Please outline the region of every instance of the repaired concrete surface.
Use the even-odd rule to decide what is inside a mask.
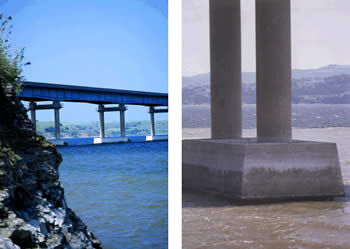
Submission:
[[[94,138],[93,143],[96,144],[101,144],[114,143],[118,143],[127,142],[130,140],[126,137],[106,137],[102,138],[98,137],[99,138]]]
[[[209,192],[213,192],[235,199],[279,199],[305,197],[319,197],[342,196],[344,191],[336,144],[332,143],[301,141],[294,141],[290,143],[258,143],[253,137],[244,139],[226,139],[214,140],[210,139],[196,140],[183,140],[183,188]]]

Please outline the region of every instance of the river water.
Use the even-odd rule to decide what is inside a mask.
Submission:
[[[168,142],[136,142],[124,144],[92,145],[71,146],[58,148],[63,157],[63,161],[60,167],[60,180],[64,186],[66,199],[70,208],[75,211],[88,227],[101,241],[103,249],[126,248],[167,248],[168,232],[167,224],[168,208],[168,167]],[[92,139],[69,140],[70,144],[90,143]]]
[[[304,128],[340,127],[350,127],[350,104],[292,104],[292,123],[293,127]],[[184,128],[200,128],[210,127],[210,105],[183,105],[182,110],[182,121]],[[243,110],[242,121],[243,127],[247,129],[256,128],[256,105],[252,104],[243,104]]]
[[[306,201],[249,205],[242,205],[212,196],[183,191],[183,248],[194,249],[210,249],[214,248],[223,249],[227,248],[240,249],[251,248],[282,249],[286,248],[321,249],[326,248],[343,249],[350,248],[350,128],[340,128],[298,129],[293,129],[293,137],[297,139],[336,142],[338,146],[338,150],[342,169],[342,173],[345,186],[346,196],[327,201]],[[203,137],[209,137],[209,129],[183,129],[184,138]],[[256,129],[244,130],[244,136],[255,136]]]

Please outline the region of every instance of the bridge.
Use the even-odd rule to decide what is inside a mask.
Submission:
[[[151,134],[146,137],[146,141],[163,140],[167,140],[167,136],[162,136],[156,135],[155,128],[155,121],[154,114],[168,112],[168,94],[162,93],[113,89],[89,87],[35,82],[27,81],[22,82],[23,87],[22,91],[18,96],[20,100],[29,101],[29,109],[31,113],[31,119],[36,130],[36,110],[54,110],[55,122],[55,138],[52,142],[58,145],[65,145],[61,139],[60,130],[60,109],[63,108],[60,102],[69,102],[97,104],[100,122],[100,137],[94,139],[95,144],[107,143],[124,142],[128,141],[125,130],[125,112],[127,109],[127,105],[137,105],[149,107],[151,130]],[[104,113],[113,111],[120,113],[120,137],[105,137],[105,126]],[[39,104],[44,101],[52,101],[52,104]],[[111,104],[116,106],[106,106]]]
[[[257,134],[255,138],[242,137],[242,82],[241,75],[242,71],[241,50],[241,0],[209,0],[209,6],[210,62],[211,138],[186,140],[182,144],[182,158],[183,162],[182,175],[183,190],[187,188],[201,192],[206,191],[234,199],[249,200],[261,200],[332,197],[344,195],[344,187],[336,144],[310,141],[295,141],[292,136],[291,71],[291,0],[255,0],[256,36],[256,114]]]

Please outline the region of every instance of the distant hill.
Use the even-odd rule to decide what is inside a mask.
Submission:
[[[302,103],[306,104],[310,103],[339,104],[350,104],[350,65],[329,65],[316,69],[301,69],[292,70],[292,99],[293,103]],[[182,97],[184,105],[189,105],[208,104],[210,101],[210,74],[206,73],[190,77],[183,77],[183,97]],[[255,72],[243,72],[242,74],[243,90],[243,103],[251,104],[255,104],[255,97],[256,93],[255,88],[255,80],[256,76]]]
[[[100,129],[97,121],[95,122],[77,123],[63,122],[60,124],[61,128],[61,137],[92,137],[99,136]],[[150,121],[130,121],[126,123],[126,136],[144,136],[150,134]],[[48,138],[54,138],[55,132],[54,123],[51,121],[37,121],[37,131],[41,134]],[[105,123],[105,132],[106,136],[119,136],[120,134],[119,122],[111,122],[109,123]],[[161,135],[168,134],[168,120],[156,120],[155,123],[156,134]]]

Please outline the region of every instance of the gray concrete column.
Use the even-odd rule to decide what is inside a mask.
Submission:
[[[256,0],[256,72],[257,94],[257,132],[258,140],[264,142],[286,142],[291,141],[292,136],[291,125],[291,23],[290,0]]]
[[[155,136],[155,127],[154,112],[155,111],[154,107],[151,107],[149,108],[150,118],[151,132],[151,136]]]
[[[124,104],[121,104],[119,105],[120,109],[120,135],[121,137],[125,137],[126,136],[125,127],[125,111],[126,109]]]
[[[61,107],[60,102],[58,101],[54,101],[53,103],[54,107],[54,111],[55,125],[55,134],[56,140],[60,140],[60,115],[59,111]]]
[[[31,119],[33,126],[33,127],[36,132],[36,103],[34,102],[30,102],[29,107],[31,114]]]
[[[240,0],[210,0],[210,59],[211,81],[211,128],[212,138],[240,138],[242,134],[242,118],[241,83],[241,25]]]
[[[104,114],[104,105],[100,104],[99,103],[98,110],[99,114],[100,126],[100,138],[104,138],[105,136],[105,129]]]

